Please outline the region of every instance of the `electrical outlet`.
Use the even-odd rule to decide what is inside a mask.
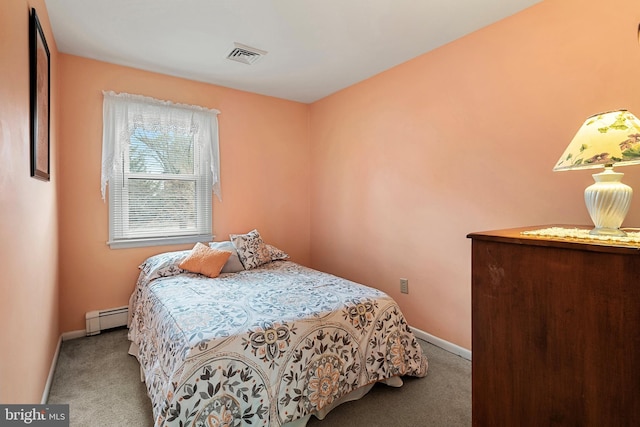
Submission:
[[[408,279],[402,278],[400,280],[400,289],[401,293],[409,294],[408,287]]]

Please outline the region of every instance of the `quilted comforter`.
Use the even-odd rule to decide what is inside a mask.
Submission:
[[[213,279],[183,271],[176,266],[185,255],[181,251],[154,256],[145,262],[130,301],[130,340],[140,363],[153,408],[156,426],[278,426],[322,410],[341,397],[363,386],[395,376],[410,375],[420,377],[426,375],[427,360],[395,301],[382,292],[335,276],[310,269],[289,261],[276,261],[252,270],[226,274]]]

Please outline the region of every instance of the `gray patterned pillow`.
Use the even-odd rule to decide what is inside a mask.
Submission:
[[[248,233],[240,235],[230,234],[230,239],[234,246],[243,265],[246,270],[252,269],[271,261],[271,255],[266,245],[262,239],[258,231],[254,229]]]

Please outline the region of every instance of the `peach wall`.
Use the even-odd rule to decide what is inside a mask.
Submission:
[[[0,354],[0,403],[40,403],[59,335],[58,322],[58,267],[57,197],[58,171],[55,155],[57,151],[56,125],[58,92],[56,83],[57,51],[51,32],[43,0],[14,0],[0,2],[0,255],[2,271],[0,281],[0,340],[2,347]],[[30,7],[36,8],[47,40],[51,56],[51,168],[51,181],[45,182],[30,177],[30,133],[28,28]]]
[[[583,189],[593,181],[589,171],[553,173],[551,169],[585,118],[595,113],[623,107],[640,115],[640,48],[637,34],[640,17],[640,4],[635,0],[613,0],[605,6],[598,0],[560,0],[543,2],[520,13],[312,104],[310,120],[312,170],[311,175],[311,266],[378,287],[395,297],[412,326],[469,349],[471,345],[471,269],[469,232],[528,225],[558,223],[590,223],[582,197]],[[636,196],[624,226],[640,226],[640,196]],[[626,183],[640,191],[640,168],[622,168]],[[409,295],[399,294],[400,277],[409,278]]]
[[[269,242],[288,251],[296,261],[378,287],[396,298],[413,326],[470,349],[470,242],[465,237],[470,231],[543,223],[589,223],[581,192],[591,181],[590,172],[551,173],[551,167],[586,116],[621,106],[640,114],[640,51],[636,36],[640,7],[634,0],[614,0],[603,7],[598,0],[550,0],[406,63],[309,106],[57,53],[43,0],[0,1],[0,251],[3,272],[0,305],[0,403],[39,402],[60,331],[84,329],[84,312],[126,304],[137,274],[137,264],[152,253],[187,248],[191,245],[113,250],[105,244],[108,237],[107,205],[99,197],[102,90],[124,91],[220,109],[223,202],[214,202],[214,231],[219,239],[257,227]],[[52,54],[52,180],[48,183],[29,178],[28,7],[37,6]],[[640,200],[636,196],[625,226],[640,226]],[[640,189],[640,168],[625,168],[625,182]],[[409,278],[410,295],[399,294],[398,278]]]
[[[62,332],[85,329],[85,312],[126,305],[139,271],[137,267],[147,256],[169,250],[189,249],[194,245],[184,245],[111,250],[106,244],[108,237],[108,203],[101,201],[100,178],[102,131],[102,90],[137,94],[220,110],[219,120],[221,165],[222,201],[214,200],[213,230],[219,240],[228,240],[229,233],[243,233],[257,227],[266,241],[288,252],[294,261],[309,264],[309,169],[308,106],[302,104],[157,74],[68,55],[60,54],[61,111],[60,116],[60,237],[61,245],[60,276],[61,290],[60,299]]]

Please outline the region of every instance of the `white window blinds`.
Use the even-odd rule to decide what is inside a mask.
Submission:
[[[217,111],[195,106],[176,104],[137,95],[104,92],[103,113],[103,138],[101,191],[104,199],[107,182],[109,183],[110,233],[109,244],[113,247],[126,247],[211,240],[212,208],[211,192],[220,197],[219,162]]]

